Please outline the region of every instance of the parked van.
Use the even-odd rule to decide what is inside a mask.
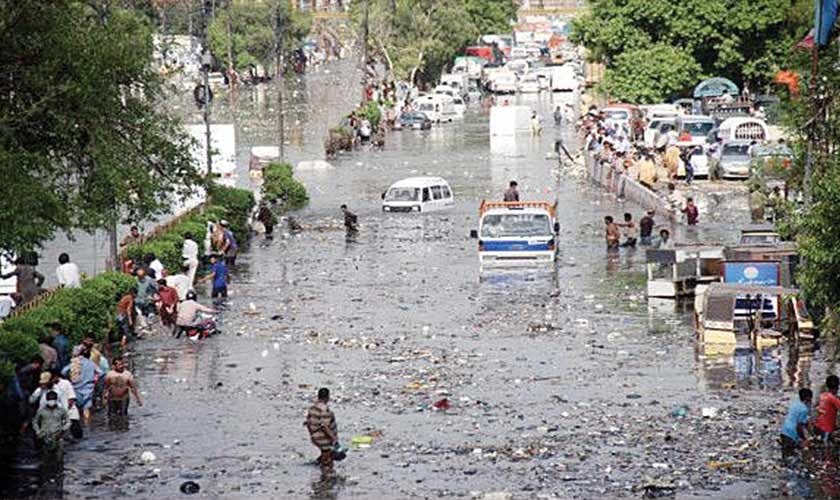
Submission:
[[[744,117],[731,117],[723,121],[720,125],[717,136],[724,141],[751,140],[762,141],[767,140],[769,134],[767,125],[764,121],[756,118]]]
[[[715,126],[715,122],[712,117],[703,115],[682,115],[676,117],[675,123],[677,132],[681,137],[686,133],[692,137],[689,141],[679,140],[677,143],[678,146],[693,146],[705,144],[706,138]]]
[[[673,104],[655,104],[653,105],[644,105],[640,106],[644,114],[645,119],[649,121],[658,118],[674,118],[680,114],[678,107]]]
[[[457,95],[465,96],[466,92],[467,82],[467,78],[465,74],[445,74],[441,76],[440,83],[441,86],[447,86],[452,88],[456,91]]]
[[[454,196],[446,180],[439,177],[413,177],[401,180],[391,185],[382,195],[382,211],[387,212],[428,212],[446,209],[454,205]]]
[[[456,57],[452,70],[452,73],[456,75],[466,75],[469,80],[480,80],[483,72],[483,68],[486,63],[486,61],[480,58],[463,56],[461,57]]]
[[[517,59],[507,62],[504,66],[504,68],[515,73],[516,75],[520,77],[526,74],[529,70],[529,64],[526,60],[522,59]]]
[[[644,132],[644,141],[645,147],[652,148],[656,147],[660,127],[664,124],[668,124],[673,127],[675,123],[675,117],[656,117],[649,120],[648,124]]]
[[[452,97],[445,94],[429,94],[418,97],[414,102],[413,106],[416,111],[422,112],[433,122],[452,122],[457,116]]]
[[[500,94],[514,94],[517,90],[517,75],[511,71],[503,70],[492,72],[490,83],[490,89],[493,93]]]

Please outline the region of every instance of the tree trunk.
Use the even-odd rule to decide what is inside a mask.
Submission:
[[[232,28],[233,6],[229,4],[226,24],[227,40],[228,41],[227,52],[229,64],[228,65],[228,75],[230,87],[235,88],[236,84],[234,76],[235,71],[234,58],[233,60],[234,54]]]
[[[394,79],[393,64],[387,49],[384,44],[381,40],[377,39],[379,45],[383,55],[385,57],[387,68],[386,66],[387,75],[392,79]]]
[[[424,52],[421,50],[418,57],[418,62],[416,66],[414,67],[410,73],[409,83],[415,86],[415,82],[416,74],[422,64],[423,64]]]

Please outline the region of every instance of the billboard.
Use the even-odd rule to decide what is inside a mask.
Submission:
[[[777,261],[744,261],[740,262],[723,262],[723,282],[730,283],[769,286],[780,286],[780,263]]]

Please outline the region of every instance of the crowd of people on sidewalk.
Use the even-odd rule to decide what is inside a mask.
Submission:
[[[15,414],[21,417],[20,434],[25,439],[30,439],[40,454],[43,485],[60,486],[62,470],[65,436],[81,440],[85,433],[84,429],[90,427],[93,410],[107,408],[107,425],[114,430],[127,430],[129,398],[131,394],[139,405],[143,404],[132,374],[126,367],[122,357],[114,353],[109,342],[96,342],[93,337],[85,337],[80,344],[73,346],[60,323],[54,322],[49,324],[39,342],[39,352],[29,362],[16,370],[10,382],[5,398]]]
[[[41,456],[42,485],[60,486],[65,438],[82,439],[86,428],[90,428],[94,410],[107,409],[107,425],[112,430],[127,430],[130,395],[142,407],[142,400],[133,376],[119,352],[127,352],[129,342],[153,331],[152,318],[157,316],[161,325],[179,338],[183,332],[195,340],[215,331],[215,321],[201,314],[214,314],[216,309],[199,304],[194,288],[199,262],[198,244],[192,234],[186,233],[182,245],[183,264],[177,273],[171,275],[154,253],[146,254],[141,262],[125,262],[122,269],[136,278],[134,286],[116,297],[115,329],[98,342],[92,332],[74,347],[60,322],[51,322],[39,341],[39,353],[28,363],[17,368],[12,378],[6,398],[20,417],[20,433],[24,439],[31,439]],[[238,245],[226,221],[222,221],[209,235],[211,251],[209,259],[212,285],[211,296],[218,305],[228,297],[229,265],[235,265]],[[64,252],[59,258],[59,266],[56,272],[62,287],[79,287],[81,278],[77,267]],[[128,238],[139,238],[134,229]]]
[[[662,198],[669,210],[676,214],[683,214],[688,225],[696,225],[699,221],[699,210],[692,197],[687,197],[677,188],[679,171],[681,164],[685,171],[685,184],[690,185],[693,179],[693,174],[690,160],[692,153],[688,148],[682,150],[676,145],[680,138],[676,132],[672,130],[661,148],[646,148],[633,141],[632,133],[619,123],[608,120],[605,115],[593,107],[582,119],[580,126],[585,152],[592,155],[593,160],[608,169],[610,178],[617,176],[625,176],[636,181]]]

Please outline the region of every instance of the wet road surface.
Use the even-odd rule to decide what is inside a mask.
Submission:
[[[101,420],[83,442],[70,446],[66,487],[72,497],[107,498],[126,495],[138,498],[178,498],[181,482],[195,480],[206,498],[430,498],[505,491],[517,498],[607,498],[676,491],[684,497],[767,497],[778,477],[776,436],[795,379],[810,368],[810,358],[798,355],[790,368],[787,346],[765,353],[712,353],[697,349],[689,314],[672,305],[649,308],[644,297],[643,251],[629,251],[607,260],[600,223],[605,214],[642,213],[639,207],[621,205],[582,182],[558,176],[544,154],[551,149],[552,134],[499,143],[488,138],[487,118],[473,107],[463,123],[439,126],[428,132],[391,133],[384,153],[361,151],[334,161],[334,170],[299,172],[312,197],[311,205],[294,216],[307,228],[299,235],[279,234],[273,243],[256,239],[249,252],[240,256],[228,308],[221,316],[223,335],[196,344],[162,335],[138,342],[132,363],[147,406],[133,408],[129,433],[107,432]],[[517,272],[479,276],[476,241],[469,238],[482,198],[497,199],[510,179],[518,179],[523,199],[558,199],[561,228],[559,265],[555,276]],[[317,455],[302,425],[306,409],[320,386],[330,386],[342,444],[359,434],[375,436],[369,449],[353,449],[338,467],[340,482],[324,484],[311,460]],[[452,210],[428,214],[384,214],[380,208],[380,193],[399,178],[426,174],[446,177],[457,200]],[[746,208],[741,207],[688,237],[736,237],[729,230],[746,220]],[[360,234],[348,242],[338,217],[339,204],[347,203],[360,219]],[[298,159],[321,158],[320,138],[314,133],[290,153]],[[548,119],[554,103],[546,95],[526,100]],[[157,455],[150,465],[139,460],[145,449]],[[715,418],[701,418],[703,407],[719,409]],[[443,397],[451,403],[447,411],[432,408]],[[687,406],[686,417],[671,416],[682,404]],[[322,130],[333,123],[310,119]]]

